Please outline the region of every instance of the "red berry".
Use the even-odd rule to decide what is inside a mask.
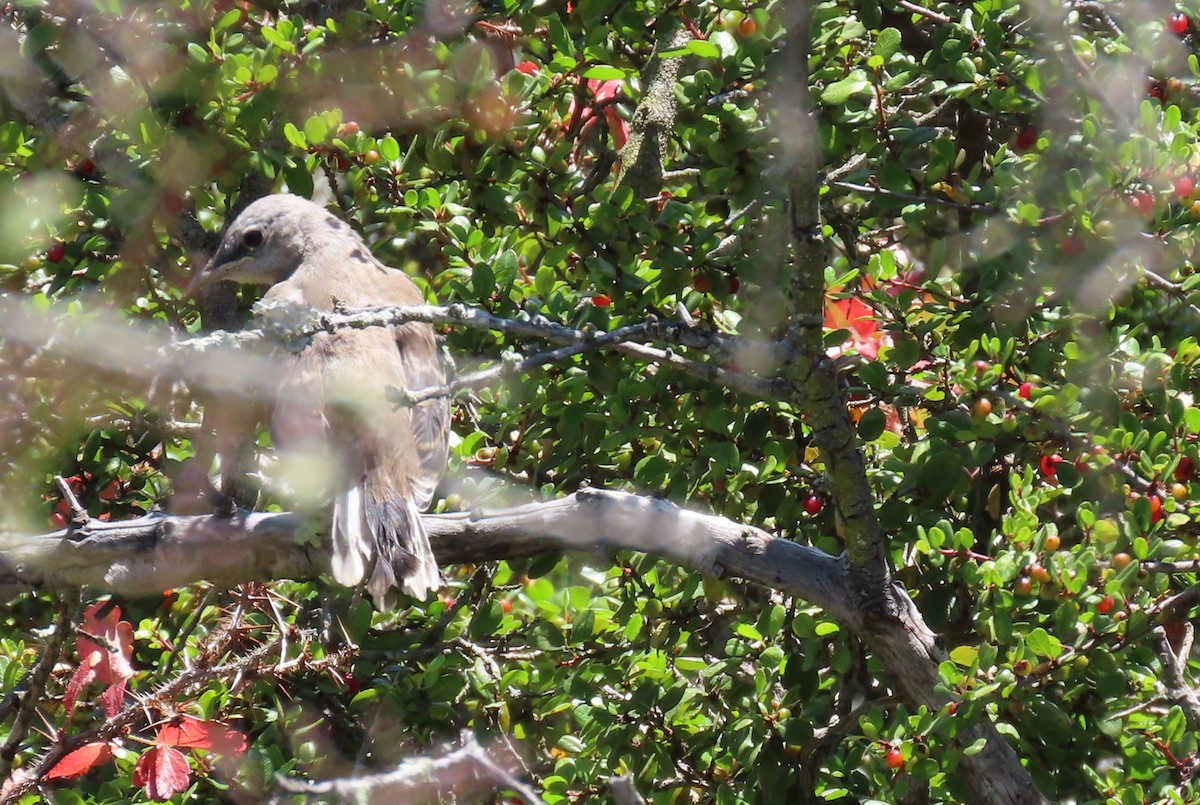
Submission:
[[[1126,203],[1131,212],[1146,218],[1152,217],[1154,213],[1155,201],[1153,194],[1147,191],[1137,191],[1127,196]]]
[[[1071,233],[1064,237],[1060,244],[1060,249],[1064,256],[1071,257],[1078,257],[1085,253],[1086,249],[1086,245],[1083,239],[1077,234]]]
[[[53,263],[57,263],[63,260],[66,254],[66,247],[60,243],[55,243],[48,248],[47,255],[47,260]]]
[[[176,126],[183,128],[192,128],[198,126],[201,122],[199,117],[194,108],[189,107],[185,107],[176,114],[175,121]]]
[[[975,360],[972,365],[975,371],[980,374],[984,373],[990,369],[990,364],[984,360]]]
[[[592,298],[592,303],[597,307],[607,307],[611,305],[611,300],[609,296],[605,295],[597,295]]]
[[[344,679],[344,683],[347,694],[352,697],[357,695],[357,693],[361,691],[362,686],[362,682],[356,675],[349,675]]]
[[[744,37],[751,37],[756,33],[757,27],[756,22],[749,16],[745,16],[740,22],[738,26],[738,33]]]
[[[1017,393],[1019,397],[1026,400],[1030,399],[1033,387],[1032,383],[1027,381],[1020,384]]]
[[[1037,143],[1039,132],[1035,126],[1030,125],[1020,129],[1015,137],[1014,144],[1015,149],[1022,152],[1032,149]]]
[[[1030,595],[1032,591],[1032,580],[1027,576],[1020,576],[1016,582],[1014,588],[1017,595],[1024,596]]]
[[[1184,35],[1188,32],[1190,25],[1189,19],[1186,14],[1180,12],[1176,12],[1169,15],[1168,20],[1168,26],[1172,32],[1180,36]]]
[[[360,126],[356,121],[350,120],[352,121],[347,121],[340,126],[337,133],[340,138],[344,139],[348,137],[352,137],[360,131]]]
[[[812,516],[819,514],[822,510],[824,505],[823,500],[820,496],[812,495],[805,500],[803,504],[803,508],[806,513]]]
[[[507,614],[511,612],[513,606],[511,600],[507,598],[503,598],[505,599],[501,599],[500,605],[503,612]]]
[[[63,529],[67,527],[68,519],[63,513],[56,511],[51,513],[50,517],[50,521],[53,527],[57,529]]]
[[[1096,610],[1101,614],[1107,614],[1115,607],[1115,600],[1111,594],[1106,594],[1096,606]]]
[[[164,208],[169,214],[176,215],[183,211],[185,204],[184,199],[178,195],[170,193],[163,200],[163,204]]]
[[[78,176],[85,177],[91,177],[96,171],[96,167],[94,161],[89,158],[85,158],[76,164],[75,172]]]
[[[1183,456],[1180,459],[1174,471],[1174,476],[1175,480],[1182,483],[1186,483],[1192,480],[1195,475],[1195,461],[1189,456]]]
[[[712,289],[712,282],[710,277],[704,273],[699,273],[694,279],[692,284],[695,290],[701,293],[709,293]]]
[[[1165,516],[1162,506],[1162,499],[1156,494],[1151,494],[1149,498],[1151,513],[1151,523],[1159,523]]]
[[[1057,475],[1057,467],[1063,460],[1061,455],[1056,454],[1052,455],[1044,455],[1040,461],[1040,469],[1043,475],[1052,478]]]
[[[730,295],[738,293],[740,289],[740,282],[739,277],[733,276],[729,278],[729,291]]]
[[[1195,181],[1191,175],[1185,175],[1176,179],[1174,183],[1174,188],[1175,194],[1181,199],[1189,198],[1195,190]]]
[[[904,765],[903,755],[900,749],[896,747],[892,747],[885,753],[885,761],[890,768],[897,769]]]
[[[987,397],[976,399],[972,410],[973,416],[979,419],[987,417],[993,411],[993,404]]]
[[[1048,570],[1041,564],[1034,564],[1029,569],[1029,575],[1032,580],[1041,583],[1045,583],[1051,581],[1051,576]]]
[[[1155,98],[1161,101],[1166,101],[1166,94],[1164,85],[1161,82],[1155,81],[1150,84],[1148,91],[1150,97]]]

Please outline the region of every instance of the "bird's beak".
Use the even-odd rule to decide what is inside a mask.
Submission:
[[[189,299],[194,298],[197,293],[203,288],[211,284],[219,278],[219,272],[215,271],[213,261],[211,261],[199,270],[193,273],[189,282],[184,291],[184,298]]]

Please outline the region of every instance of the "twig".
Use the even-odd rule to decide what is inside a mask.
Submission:
[[[1175,297],[1195,315],[1200,317],[1200,307],[1190,301],[1181,284],[1175,283],[1148,269],[1143,268],[1143,275],[1148,285],[1152,287],[1166,292]]]
[[[907,0],[897,0],[897,5],[915,14],[922,16],[939,23],[946,24],[953,22],[951,18],[937,13]]]
[[[1186,718],[1189,728],[1194,731],[1200,728],[1200,698],[1184,677],[1184,664],[1187,658],[1187,654],[1177,654],[1172,646],[1164,628],[1160,626],[1154,628],[1152,633],[1156,648],[1162,661],[1163,679],[1167,697],[1180,706]],[[1192,629],[1190,622],[1185,628]]]
[[[283,793],[326,797],[348,802],[405,802],[433,800],[448,801],[474,800],[502,788],[510,788],[523,798],[528,805],[544,805],[544,801],[529,786],[515,778],[514,773],[522,767],[519,756],[508,747],[500,744],[488,749],[480,745],[472,734],[466,733],[458,749],[440,754],[405,759],[394,769],[388,772],[311,782],[277,775],[276,782]],[[277,797],[272,801],[283,802],[283,798]]]
[[[7,778],[20,745],[27,735],[51,672],[58,661],[71,624],[71,617],[79,602],[79,596],[77,592],[74,596],[65,596],[60,600],[53,632],[44,645],[33,670],[28,677],[24,690],[15,691],[6,698],[5,710],[10,699],[19,700],[17,716],[0,751],[0,779]]]
[[[858,192],[887,196],[916,203],[927,203],[954,209],[968,210],[973,212],[990,213],[997,212],[997,208],[990,205],[969,203],[967,204],[936,196],[926,196],[890,190],[882,187],[863,185],[838,180],[830,184]]]
[[[71,510],[74,520],[79,521],[79,520],[86,521],[89,517],[87,512],[78,500],[70,486],[64,478],[59,475],[54,475],[54,481],[56,486]]]

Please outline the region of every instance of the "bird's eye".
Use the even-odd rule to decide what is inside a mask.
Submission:
[[[263,234],[261,230],[255,229],[250,229],[245,232],[242,237],[242,244],[248,249],[253,250],[258,248],[263,243]]]

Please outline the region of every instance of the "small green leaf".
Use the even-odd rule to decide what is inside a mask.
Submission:
[[[583,72],[582,76],[586,79],[605,81],[610,80],[623,80],[626,76],[626,71],[619,68],[607,65],[596,65],[589,68]]]
[[[285,137],[290,144],[299,149],[303,150],[307,149],[308,143],[303,133],[292,123],[289,122],[284,125],[284,133]]]
[[[203,64],[208,62],[210,54],[204,47],[199,44],[191,41],[187,46],[187,50],[190,57],[197,62]]]
[[[1037,627],[1029,633],[1026,639],[1027,646],[1038,655],[1047,658],[1055,658],[1062,653],[1063,647],[1060,641],[1041,627]]]
[[[325,139],[328,133],[328,127],[324,119],[318,115],[314,115],[308,119],[304,125],[304,133],[309,143],[314,144],[322,143]]]
[[[979,652],[976,647],[963,645],[955,648],[950,652],[950,658],[956,664],[961,667],[968,668],[974,664],[978,657]]]
[[[858,435],[864,442],[871,442],[878,438],[884,431],[886,427],[886,416],[882,408],[876,407],[868,410],[861,418],[858,424]]]
[[[389,162],[393,162],[399,159],[401,153],[399,143],[390,135],[379,140],[379,151],[383,159]]]
[[[686,50],[699,57],[715,59],[720,58],[721,52],[719,48],[714,44],[704,40],[691,40],[688,44]]]
[[[823,91],[821,97],[822,103],[833,106],[843,104],[853,96],[870,92],[871,84],[864,72],[860,70],[856,70],[846,77],[826,87]]]
[[[894,54],[900,50],[901,44],[901,34],[897,29],[888,27],[879,32],[876,42],[875,49],[875,54],[883,58],[886,63]]]

